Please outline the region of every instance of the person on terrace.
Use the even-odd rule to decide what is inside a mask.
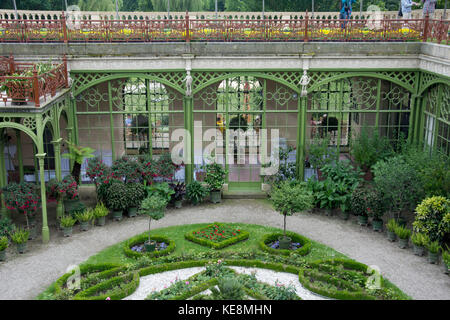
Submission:
[[[413,4],[414,5],[419,6],[419,3],[414,2],[411,0],[401,0],[401,5],[402,9],[403,19],[407,19],[405,20],[411,19],[411,14]]]
[[[352,12],[352,5],[357,1],[355,0],[342,0],[342,7],[340,11],[339,19],[343,20],[349,20]],[[344,21],[344,22],[345,23],[341,24],[341,28],[344,28],[347,22],[348,21]]]
[[[428,15],[430,19],[433,19],[437,0],[420,0],[421,3],[423,3],[423,18],[424,18]]]

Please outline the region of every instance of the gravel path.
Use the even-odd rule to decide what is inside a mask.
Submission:
[[[383,275],[414,299],[441,299],[450,300],[450,278],[442,272],[442,265],[433,265],[426,262],[426,258],[413,255],[411,249],[403,250],[397,247],[395,243],[388,242],[384,234],[377,233],[366,227],[359,227],[354,219],[345,221],[337,217],[328,217],[311,213],[301,213],[287,218],[288,229],[331,247],[356,260],[368,265],[377,266]],[[12,248],[8,250],[8,261],[0,264],[0,299],[33,299],[49,285],[65,272],[70,265],[79,264],[94,254],[114,244],[146,231],[148,226],[146,217],[138,217],[117,222],[108,221],[107,226],[84,232],[77,232],[70,238],[64,238],[53,229],[50,244],[43,245],[34,240],[30,251],[22,255],[13,254]],[[220,205],[207,204],[197,207],[188,206],[178,210],[168,210],[164,219],[153,222],[152,229],[176,225],[212,222],[216,221],[250,223],[282,228],[283,219],[279,214],[273,211],[266,200],[227,199]]]
[[[203,267],[195,267],[191,268],[181,269],[141,277],[139,286],[133,294],[123,299],[124,300],[144,300],[148,295],[154,291],[160,291],[170,286],[177,280],[185,280],[206,269]],[[277,272],[272,270],[257,268],[248,268],[231,266],[230,268],[241,274],[246,274],[250,275],[254,272],[258,281],[274,286],[278,283],[287,287],[291,284],[295,288],[297,295],[304,300],[325,300],[326,298],[315,294],[303,287],[298,280],[298,275],[282,272]]]

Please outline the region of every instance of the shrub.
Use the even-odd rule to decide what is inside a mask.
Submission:
[[[80,213],[75,214],[76,219],[80,222],[88,222],[92,220],[94,218],[93,211],[92,209],[88,209],[83,212],[78,212]]]
[[[171,153],[167,152],[162,154],[161,154],[154,164],[154,169],[157,175],[157,177],[161,178],[166,181],[171,181],[173,178],[176,171],[180,169],[183,165],[178,165],[172,162]]]
[[[138,183],[128,183],[125,185],[127,196],[127,198],[128,202],[127,207],[139,207],[141,203],[144,199],[146,195],[146,190],[144,186],[142,184]]]
[[[123,210],[127,208],[128,204],[128,200],[126,187],[124,183],[119,181],[113,181],[107,188],[106,193],[105,191],[106,203],[107,207],[114,210]]]
[[[182,201],[186,193],[186,185],[184,182],[180,182],[174,183],[173,182],[168,185],[173,189],[174,193],[170,196],[172,197],[171,200],[176,201]]]
[[[165,182],[161,182],[159,183],[154,183],[145,187],[147,193],[147,197],[150,197],[154,195],[158,195],[162,197],[167,200],[168,203],[170,201],[172,196],[175,192],[170,186],[169,183]]]
[[[270,195],[270,199],[275,210],[284,216],[284,224],[283,233],[286,237],[286,216],[290,216],[294,213],[314,208],[314,197],[312,193],[306,186],[307,185],[303,183],[297,184],[286,181],[274,188]]]
[[[418,247],[425,247],[426,244],[429,240],[429,238],[425,235],[421,233],[414,232],[411,237],[411,240],[414,245]]]
[[[400,239],[409,239],[411,235],[411,230],[407,228],[400,226],[398,226],[394,229],[396,234]]]
[[[357,137],[353,137],[350,142],[350,153],[363,170],[366,171],[370,169],[377,161],[386,159],[388,157],[393,154],[393,151],[388,138],[380,136],[376,129],[371,136],[369,133],[367,127],[363,126],[360,133]]]
[[[212,298],[215,300],[243,300],[246,294],[243,286],[237,278],[230,276],[218,279],[218,288],[212,287],[210,289],[212,293]]]
[[[124,156],[122,158],[115,160],[111,168],[117,177],[124,179],[125,183],[130,183],[135,182],[140,179],[142,170],[141,169],[142,164],[138,161],[129,157]]]
[[[210,192],[215,191],[219,191],[223,188],[222,187],[225,182],[225,177],[227,173],[227,172],[223,167],[222,165],[218,164],[215,162],[211,163],[210,163],[205,166],[206,176],[205,181],[208,186],[208,188]]]
[[[1,237],[0,238],[0,251],[3,251],[8,247],[9,243],[8,238],[5,236]]]
[[[319,135],[315,135],[312,141],[309,146],[308,151],[308,160],[315,170],[320,169],[324,166],[333,162],[336,157],[336,153],[334,148],[329,147],[331,139],[329,135],[325,138],[320,138]]]
[[[412,166],[407,163],[402,156],[396,156],[378,162],[373,166],[374,180],[376,188],[379,192],[388,210],[396,214],[398,219],[402,211],[408,210],[412,210],[422,198],[424,193],[421,185],[419,176]]]
[[[442,257],[443,261],[448,268],[450,265],[450,251],[447,249],[442,252]]]
[[[413,227],[415,231],[425,234],[433,241],[442,242],[444,235],[450,231],[448,222],[450,207],[450,200],[440,196],[434,196],[423,200],[417,207],[415,220],[413,223]]]
[[[40,197],[40,193],[36,184],[24,182],[18,183],[13,183],[8,184],[7,186],[3,188],[2,192],[4,196],[4,202],[7,208],[13,210],[17,210],[25,215],[28,222],[28,215],[32,215],[36,214],[40,206],[41,199]]]
[[[27,242],[29,237],[29,231],[26,230],[21,228],[18,228],[14,230],[14,231],[11,235],[11,241],[16,244],[22,244]]]
[[[110,174],[111,170],[102,160],[96,157],[94,158],[89,158],[86,170],[86,174],[91,180],[93,182],[97,184],[100,178],[106,175]]]
[[[197,181],[193,181],[186,186],[186,195],[188,199],[191,203],[196,204],[201,203],[208,193],[206,188],[199,182]]]
[[[278,169],[276,173],[272,174],[271,169],[264,169],[264,171],[260,174],[264,176],[264,182],[269,184],[272,188],[283,181],[291,181],[296,179],[297,173],[297,167],[295,162],[289,162],[289,154],[296,148],[291,146],[287,146],[283,148],[279,148],[279,157]],[[263,164],[261,168],[270,168],[272,165],[272,161],[267,164]]]
[[[57,186],[57,192],[65,199],[71,200],[76,199],[78,199],[78,187],[77,183],[73,177],[72,175],[66,175],[62,180]]]
[[[75,224],[76,220],[70,216],[62,216],[60,220],[61,227],[65,228],[69,228],[71,227]]]
[[[16,226],[12,223],[11,219],[5,216],[6,217],[0,217],[0,237],[7,237],[14,231],[15,227]]]
[[[351,197],[351,208],[353,213],[358,216],[371,216],[376,220],[380,220],[384,213],[384,207],[378,191],[372,188],[366,186],[362,186],[357,188],[352,192]]]
[[[427,242],[426,245],[425,245],[429,252],[434,253],[439,253],[439,251],[441,248],[438,241],[431,241],[431,240]]]
[[[93,211],[94,218],[99,218],[107,216],[109,213],[109,211],[107,207],[101,202],[97,204]]]
[[[396,220],[394,219],[390,219],[386,225],[387,230],[391,232],[395,232],[395,231],[398,226],[398,224]]]

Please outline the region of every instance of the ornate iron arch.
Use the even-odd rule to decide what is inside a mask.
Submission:
[[[74,96],[78,95],[84,91],[98,84],[112,80],[120,79],[125,78],[135,78],[146,79],[158,82],[165,85],[178,92],[184,94],[185,90],[181,85],[185,73],[177,72],[177,76],[170,79],[158,75],[164,74],[162,72],[154,73],[124,73],[118,72],[116,73],[107,73],[100,77],[92,78],[92,80],[88,81],[81,82],[80,80],[74,80],[74,84],[72,87],[72,91]],[[165,72],[169,74],[173,72]],[[173,83],[176,81],[178,84]]]
[[[20,130],[21,131],[28,135],[33,141],[37,149],[38,148],[39,150],[39,143],[37,135],[30,129],[23,125],[15,122],[9,121],[2,121],[0,124],[0,129],[8,129],[8,128]]]

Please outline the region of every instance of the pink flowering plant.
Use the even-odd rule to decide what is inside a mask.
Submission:
[[[96,157],[97,158],[92,158],[88,160],[88,163],[86,171],[86,175],[90,178],[92,182],[97,183],[101,178],[110,173],[110,168],[100,159]]]
[[[62,180],[57,186],[56,188],[58,193],[65,199],[69,200],[73,200],[78,199],[78,186],[75,180],[72,175],[66,175]]]

